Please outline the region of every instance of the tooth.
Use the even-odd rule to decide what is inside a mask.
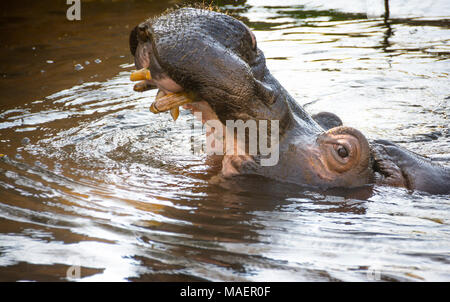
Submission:
[[[157,100],[166,95],[166,93],[164,91],[160,90],[159,89],[155,98],[155,100]]]
[[[155,103],[164,96],[166,95],[162,90],[158,90],[157,94],[155,98],[155,101],[151,104],[150,109],[151,112],[155,114],[156,114],[162,111],[160,111],[155,107]]]
[[[179,115],[180,111],[178,106],[177,106],[175,107],[174,107],[170,109],[170,113],[174,121],[176,121]]]
[[[172,109],[176,107],[178,109],[179,106],[192,102],[192,100],[187,93],[183,92],[179,93],[174,93],[166,94],[162,92],[158,92],[155,100],[150,107],[150,111],[154,113],[164,112]],[[175,119],[174,115],[176,112],[175,110],[172,116]],[[178,115],[175,116],[178,117]]]
[[[141,92],[145,91],[152,88],[151,87],[151,86],[147,80],[144,80],[139,82],[134,85],[133,90],[137,92]]]
[[[150,71],[146,68],[142,68],[144,69],[141,69],[132,73],[131,72],[130,79],[132,81],[138,81],[147,80],[151,80],[151,76]]]

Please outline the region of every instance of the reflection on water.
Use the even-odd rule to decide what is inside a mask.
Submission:
[[[449,198],[387,187],[370,187],[353,190],[313,191],[256,177],[244,177],[225,183],[216,183],[210,180],[220,168],[220,160],[191,152],[191,137],[200,135],[191,116],[184,111],[175,124],[166,114],[154,115],[147,110],[156,91],[134,94],[128,77],[133,67],[127,46],[128,33],[134,25],[171,4],[148,1],[121,1],[105,4],[93,1],[83,3],[82,21],[76,25],[64,20],[65,7],[36,6],[40,17],[14,7],[2,10],[1,53],[0,153],[4,154],[0,160],[0,280],[66,280],[68,272],[79,266],[82,280],[140,280],[163,281],[199,280],[277,281],[354,280],[449,280],[450,247]],[[296,2],[228,1],[222,7],[246,22],[254,31],[271,71],[302,105],[311,113],[327,110],[337,113],[346,124],[362,130],[368,137],[388,139],[447,164],[450,157],[449,108],[449,22],[431,18],[391,19],[387,25],[382,18],[367,19],[364,11],[356,12],[351,9],[336,11],[331,7],[319,8]]]

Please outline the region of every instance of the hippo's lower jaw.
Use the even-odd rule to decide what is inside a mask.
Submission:
[[[430,191],[427,187],[409,179],[410,175],[428,175],[424,173],[409,173],[405,165],[398,163],[399,173],[395,174],[391,168],[396,161],[393,155],[382,152],[381,147],[371,147],[365,137],[356,129],[341,126],[329,129],[327,119],[316,118],[320,125],[300,106],[268,71],[262,51],[257,48],[255,37],[246,25],[230,16],[215,12],[190,8],[183,8],[146,21],[137,26],[130,35],[130,49],[135,58],[136,68],[148,68],[151,75],[138,87],[140,91],[154,86],[159,88],[157,100],[152,106],[152,111],[172,110],[183,104],[192,110],[202,112],[204,121],[214,119],[221,122],[221,128],[228,121],[277,121],[279,125],[278,153],[280,158],[276,165],[266,166],[260,164],[261,154],[250,155],[246,152],[242,155],[226,153],[223,162],[222,174],[226,176],[253,173],[288,182],[324,188],[339,187],[355,187],[376,182]],[[251,139],[250,133],[244,137],[244,142]],[[190,100],[182,99],[180,95],[186,96]],[[449,173],[444,170],[443,174],[448,177]],[[448,184],[444,188],[450,190]]]

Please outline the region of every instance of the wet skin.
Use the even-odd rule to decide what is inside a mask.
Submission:
[[[256,120],[279,120],[279,162],[274,166],[261,166],[261,155],[238,155],[226,153],[222,163],[222,176],[229,177],[239,174],[257,174],[283,181],[325,189],[335,187],[356,187],[374,183],[397,186],[439,194],[450,194],[450,169],[436,165],[426,158],[385,141],[368,141],[361,132],[353,128],[342,126],[341,120],[332,113],[321,113],[312,117],[299,105],[270,73],[266,66],[264,54],[257,46],[256,38],[245,24],[227,15],[216,12],[191,8],[184,8],[170,11],[158,17],[139,24],[130,34],[130,49],[135,58],[135,64],[138,69],[148,68],[152,76],[134,86],[136,91],[159,88],[157,99],[152,106],[154,112],[163,103],[158,98],[166,100],[180,94],[194,101],[184,106],[194,112],[202,112],[203,121],[218,119],[224,124],[229,120]]]

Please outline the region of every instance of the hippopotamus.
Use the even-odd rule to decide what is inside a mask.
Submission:
[[[435,163],[427,157],[411,152],[396,144],[383,140],[368,140],[359,130],[343,125],[341,120],[334,114],[325,112],[312,116],[305,111],[283,87],[268,70],[263,52],[258,47],[255,35],[244,23],[228,15],[215,11],[186,7],[168,11],[157,17],[149,19],[137,25],[132,31],[129,38],[130,48],[138,72],[132,74],[132,80],[143,80],[134,87],[137,92],[158,87],[157,97],[150,109],[155,113],[170,110],[176,120],[179,105],[196,113],[201,112],[203,122],[216,119],[224,126],[228,120],[257,121],[267,121],[268,130],[278,131],[279,135],[275,143],[279,152],[279,157],[275,165],[260,165],[264,156],[259,154],[224,152],[221,174],[225,178],[245,174],[255,174],[285,182],[322,189],[341,187],[350,188],[368,185],[387,185],[428,192],[434,194],[450,194],[450,168]],[[277,121],[277,129],[273,127],[272,121]],[[249,133],[244,140],[249,141]]]

